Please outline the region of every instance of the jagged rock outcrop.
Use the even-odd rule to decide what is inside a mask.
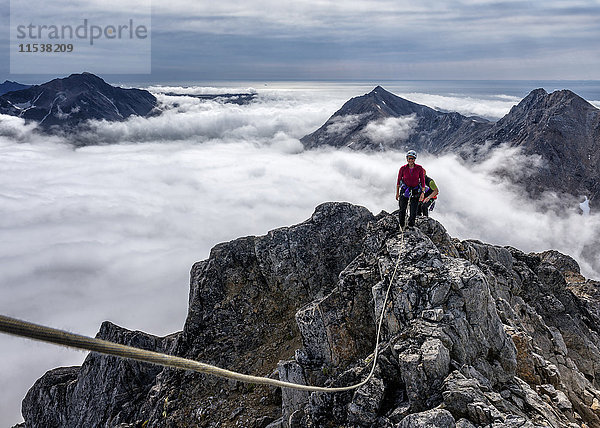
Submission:
[[[475,241],[449,240],[440,224],[431,219],[419,219],[419,230],[409,232],[403,241],[395,235],[396,223],[394,217],[384,217],[378,223],[382,240],[369,247],[341,273],[339,285],[330,295],[316,301],[298,313],[299,322],[311,328],[301,328],[305,350],[294,360],[304,372],[304,378],[321,380],[339,386],[360,380],[370,369],[366,362],[345,366],[329,358],[339,349],[353,349],[346,345],[354,314],[361,313],[366,317],[380,312],[387,284],[394,269],[394,260],[400,257],[398,274],[395,278],[385,320],[385,342],[374,379],[353,394],[311,394],[301,411],[296,396],[294,406],[288,409],[283,401],[284,415],[277,426],[288,426],[289,417],[299,421],[297,426],[455,426],[553,426],[600,426],[598,415],[597,353],[599,325],[568,287],[561,271],[566,266],[573,270],[572,260],[555,254],[527,255],[515,249],[492,246]],[[365,285],[348,288],[357,274],[372,286],[373,303],[360,307],[351,296],[359,296]],[[366,347],[343,361],[362,361],[371,351]],[[334,305],[326,303],[341,293],[347,297]],[[334,376],[322,376],[323,367]],[[327,341],[313,340],[325,336]]]
[[[265,236],[243,238],[214,247],[208,260],[196,264],[192,267],[188,316],[176,349],[178,355],[253,374],[268,375],[274,372],[279,361],[293,354],[300,345],[300,336],[294,318],[297,309],[316,297],[325,295],[335,286],[338,274],[360,253],[367,226],[375,218],[367,209],[343,203],[327,203],[318,207],[310,219],[301,224],[272,231]],[[152,403],[170,402],[173,407],[168,413],[169,420],[177,424],[203,424],[208,421],[225,420],[244,403],[243,410],[237,418],[245,421],[264,416],[275,417],[279,412],[280,394],[261,387],[248,390],[248,386],[222,381],[211,377],[168,371],[160,376]],[[151,426],[160,426],[161,416],[155,405],[151,404]]]
[[[90,73],[74,74],[62,79],[55,79],[46,83],[15,91],[0,96],[0,113],[14,115],[37,122],[41,129],[48,130],[66,131],[75,127],[90,119],[114,121],[124,120],[132,115],[147,116],[156,107],[157,99],[147,91],[138,89],[125,89],[109,85],[102,79]]]
[[[248,237],[215,246],[208,260],[193,265],[188,317],[182,334],[166,339],[146,339],[145,345],[236,370],[295,382],[341,387],[362,381],[370,371],[378,316],[385,309],[381,344],[373,378],[357,390],[335,394],[253,386],[190,373],[146,367],[130,368],[129,363],[93,355],[82,367],[51,370],[31,388],[22,408],[27,426],[74,426],[219,427],[450,427],[600,427],[600,329],[598,283],[583,278],[574,259],[554,251],[526,254],[513,248],[451,238],[440,223],[431,218],[418,218],[416,228],[399,235],[397,216],[383,212],[375,217],[364,208],[341,203],[319,205],[309,221],[259,237]],[[128,333],[121,329],[116,341],[127,341]],[[392,285],[387,305],[383,303],[390,280]]]
[[[23,401],[22,411],[27,428],[72,427],[114,427],[123,422],[128,422],[138,410],[162,368],[154,365],[90,353],[81,367],[70,367],[51,370],[36,382]],[[161,338],[137,331],[128,331],[109,322],[104,322],[96,337],[106,340],[131,346],[160,352],[171,353],[175,335]]]

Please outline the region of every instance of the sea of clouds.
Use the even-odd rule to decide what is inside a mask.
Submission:
[[[368,153],[328,149],[304,151],[299,138],[321,126],[349,97],[367,92],[359,88],[313,87],[247,89],[257,94],[255,100],[246,106],[181,96],[166,96],[166,92],[203,94],[216,91],[201,88],[153,87],[164,111],[160,116],[115,123],[95,122],[74,141],[96,145],[77,148],[63,138],[43,136],[19,119],[0,115],[0,313],[92,336],[104,320],[157,335],[165,335],[181,329],[187,312],[189,269],[195,261],[205,259],[214,244],[300,222],[310,217],[316,205],[326,201],[346,201],[365,206],[375,213],[396,210],[395,185],[398,168],[404,163],[404,153],[389,152]],[[559,250],[577,258],[586,277],[600,278],[598,256],[589,256],[589,246],[600,243],[600,216],[594,213],[584,216],[574,209],[560,215],[540,209],[542,203],[525,200],[521,192],[497,176],[498,168],[518,156],[514,149],[501,149],[483,163],[472,167],[451,155],[441,157],[419,156],[418,160],[440,186],[440,198],[431,216],[442,222],[452,236],[517,247],[525,251]],[[86,354],[4,335],[0,337],[0,425],[9,426],[19,421],[20,401],[34,381],[51,368],[81,363]],[[484,99],[411,93],[405,97],[438,108],[498,119],[519,99],[500,96]],[[368,133],[383,144],[395,135],[408,135],[413,118],[373,123]],[[544,195],[545,208],[558,196]],[[228,87],[219,93],[231,93]]]

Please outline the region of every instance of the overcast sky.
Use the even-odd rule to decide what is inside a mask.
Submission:
[[[336,2],[320,0],[298,0],[287,2],[268,0],[232,1],[174,1],[152,3],[152,74],[122,77],[138,81],[206,81],[220,79],[250,79],[263,80],[298,79],[599,79],[600,51],[597,47],[600,36],[600,3],[596,0],[498,1],[475,0],[453,1],[431,1],[381,0]],[[108,15],[126,11],[150,0],[92,1],[76,4],[82,16],[105,11]],[[45,1],[47,18],[64,16],[66,7],[73,11],[71,0]],[[25,81],[37,78],[33,76],[8,75],[8,62],[1,62],[0,76]],[[3,31],[3,48],[7,50],[8,31]],[[3,28],[9,26],[8,13],[3,13]],[[0,4],[8,12],[8,0],[2,0]]]

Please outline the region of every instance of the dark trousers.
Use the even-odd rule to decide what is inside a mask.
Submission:
[[[417,214],[417,215],[421,216],[425,216],[428,217],[429,215],[429,209],[431,205],[433,202],[433,200],[429,200],[428,202],[420,202],[418,207]]]
[[[405,197],[403,194],[400,196],[399,203],[399,215],[400,227],[404,229],[406,213],[407,206],[409,206],[409,213],[408,226],[415,226],[415,220],[417,215],[417,211],[419,203],[419,192],[413,192],[410,198]]]

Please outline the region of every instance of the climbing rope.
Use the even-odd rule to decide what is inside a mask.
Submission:
[[[356,389],[367,383],[372,377],[376,367],[381,329],[388,299],[392,284],[398,268],[402,249],[404,245],[404,232],[402,232],[401,246],[393,273],[388,286],[381,312],[377,329],[376,342],[371,370],[366,379],[354,385],[343,387],[323,387],[304,385],[267,378],[243,374],[192,360],[137,348],[108,341],[68,332],[0,315],[0,332],[50,343],[104,354],[179,369],[183,369],[248,383],[261,384],[277,387],[290,388],[313,392],[340,392]]]

